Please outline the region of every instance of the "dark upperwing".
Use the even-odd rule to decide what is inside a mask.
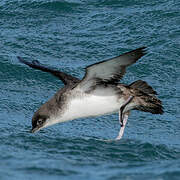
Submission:
[[[26,61],[21,57],[18,56],[17,58],[18,58],[20,62],[25,64],[32,68],[40,70],[44,72],[46,72],[50,73],[61,80],[65,85],[72,84],[80,82],[81,81],[77,78],[63,72],[56,70],[55,70],[45,67],[38,62],[40,61],[35,60],[31,62]]]

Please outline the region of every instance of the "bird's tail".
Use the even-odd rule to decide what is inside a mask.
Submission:
[[[129,85],[135,95],[134,101],[135,101],[137,105],[136,106],[134,109],[139,110],[146,112],[149,112],[153,114],[163,114],[163,109],[162,102],[154,95],[157,95],[156,91],[152,90],[154,89],[144,81],[140,80],[138,80]]]

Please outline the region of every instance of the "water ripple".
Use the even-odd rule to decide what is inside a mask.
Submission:
[[[180,70],[179,61],[180,54],[179,49],[179,0],[144,1],[130,0],[94,0],[90,1],[84,0],[28,0],[0,0],[0,24],[1,28],[0,35],[0,82],[1,90],[0,95],[1,99],[0,104],[0,162],[1,166],[0,173],[0,178],[7,179],[11,177],[15,179],[60,179],[103,179],[175,179],[179,179],[180,146],[179,104],[180,100],[179,91],[179,74]],[[83,76],[85,66],[120,54],[141,46],[148,46],[148,54],[135,64],[129,68],[122,82],[127,83],[140,79],[147,81],[158,92],[158,96],[163,102],[165,113],[161,116],[137,112],[132,112],[129,118],[124,138],[120,141],[108,140],[102,140],[115,137],[119,131],[118,114],[107,116],[82,119],[51,127],[34,134],[29,133],[33,113],[40,105],[51,97],[62,85],[60,81],[45,73],[31,69],[19,63],[16,56],[22,56],[29,61],[37,58],[41,63],[58,68],[79,77]]]

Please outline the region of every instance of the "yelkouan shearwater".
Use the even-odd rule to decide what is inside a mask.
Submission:
[[[133,64],[145,54],[146,47],[142,47],[129,52],[128,52],[116,57],[87,66],[86,69],[85,75],[82,80],[60,71],[48,68],[41,65],[37,60],[30,63],[19,56],[18,58],[21,62],[33,68],[48,72],[60,79],[64,84],[65,86],[58,91],[56,93],[53,97],[41,106],[34,114],[32,120],[32,128],[31,132],[33,133],[41,129],[54,124],[68,121],[79,118],[90,117],[119,112],[119,122],[121,126],[120,129],[119,134],[116,139],[118,140],[122,138],[127,121],[131,110],[138,110],[155,114],[163,114],[163,109],[161,101],[156,97],[157,93],[145,81],[139,80],[127,85],[118,82],[122,78],[126,71],[126,67]]]

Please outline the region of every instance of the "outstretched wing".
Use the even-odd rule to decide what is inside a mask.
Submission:
[[[128,52],[114,58],[109,59],[86,67],[86,73],[84,77],[77,87],[79,87],[85,91],[89,91],[90,89],[98,84],[104,83],[108,84],[109,83],[114,84],[118,82],[122,78],[126,71],[126,67],[134,63],[145,54],[145,48],[147,47],[142,47],[129,52]]]
[[[26,61],[21,57],[17,57],[21,63],[23,63],[27,65],[32,68],[33,68],[46,72],[50,73],[60,79],[65,85],[75,83],[77,83],[81,81],[77,78],[72,76],[60,71],[54,70],[43,66],[38,62],[40,61],[35,60],[31,62]]]

